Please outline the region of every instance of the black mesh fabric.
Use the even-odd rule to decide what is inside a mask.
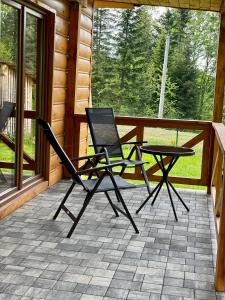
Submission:
[[[95,151],[95,153],[99,153],[104,145],[108,151],[109,157],[123,157],[119,136],[115,121],[115,117],[112,108],[86,108],[87,121],[89,126],[92,139]],[[112,146],[105,146],[110,144]]]
[[[3,106],[1,110],[0,111],[0,132],[2,132],[5,128],[7,124],[8,119],[11,115],[14,109],[16,104],[11,102],[4,101],[3,104]]]
[[[128,182],[121,177],[119,176],[114,176],[114,179],[118,188],[120,189],[124,189],[137,188],[143,187],[146,185],[136,185]],[[109,176],[105,176],[103,179],[96,192],[112,191],[116,189],[115,188],[110,177]],[[89,179],[91,180],[86,180],[83,182],[86,190],[87,190],[91,191],[97,183],[98,179]]]

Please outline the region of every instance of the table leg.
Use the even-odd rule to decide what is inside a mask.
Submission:
[[[174,192],[177,196],[183,205],[186,209],[188,212],[189,210],[189,209],[181,197],[178,193],[175,188],[170,181],[168,181],[169,185],[170,185]]]
[[[173,202],[171,193],[170,188],[171,187],[173,191],[174,191],[178,198],[184,206],[188,212],[189,210],[189,209],[184,202],[170,181],[169,182],[168,175],[169,173],[177,161],[179,157],[177,155],[176,157],[172,156],[171,159],[171,160],[167,168],[166,167],[164,164],[162,155],[160,155],[160,160],[158,159],[156,155],[153,155],[162,173],[162,179],[153,190],[151,193],[141,205],[137,211],[136,210],[136,214],[143,208],[153,194],[156,193],[151,203],[152,207],[153,206],[158,195],[163,185],[163,183],[165,183],[167,188],[171,204],[175,218],[176,221],[178,221],[177,215],[175,209],[174,203]]]
[[[172,197],[169,186],[168,180],[166,180],[166,184],[169,196],[173,211],[175,218],[176,221],[178,221],[177,215],[175,209],[174,204],[172,198]]]
[[[145,205],[155,192],[159,187],[161,183],[161,181],[152,191],[151,193],[141,205],[136,212],[137,215],[140,211]]]
[[[151,206],[153,206],[156,199],[161,189],[164,182],[164,180],[163,178],[157,186],[157,190],[158,188],[157,192],[156,189],[154,189],[154,193],[156,191],[156,193],[153,200],[152,199]]]

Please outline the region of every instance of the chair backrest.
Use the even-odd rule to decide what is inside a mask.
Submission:
[[[59,157],[63,165],[67,170],[74,180],[79,184],[83,185],[82,181],[80,177],[77,173],[77,171],[76,169],[67,155],[57,140],[48,122],[45,121],[39,118],[37,120],[38,124],[42,127],[43,130],[45,135],[46,135],[47,139]]]
[[[102,152],[102,146],[96,146],[99,145],[114,145],[106,147],[107,151],[108,151],[109,157],[124,157],[123,154],[120,140],[116,124],[115,119],[114,113],[112,108],[86,108],[86,114],[92,140],[94,147],[96,153]]]
[[[5,128],[7,124],[8,119],[11,115],[16,105],[16,103],[5,101],[3,102],[3,106],[1,110],[0,111],[0,132],[2,132]]]

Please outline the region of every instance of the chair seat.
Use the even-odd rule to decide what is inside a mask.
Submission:
[[[145,187],[145,184],[137,185],[130,183],[125,180],[121,177],[117,175],[118,176],[114,176],[117,186],[119,189],[138,188]],[[97,192],[102,192],[111,190],[115,190],[115,188],[110,177],[109,176],[105,176],[97,189],[96,193]],[[86,190],[89,191],[91,191],[94,187],[99,179],[97,178],[93,179],[91,179],[83,181],[83,185],[84,185]]]
[[[133,167],[135,165],[143,165],[145,162],[141,160],[132,160],[126,159],[123,159],[119,160],[110,160],[111,164],[112,162],[115,163],[120,162],[125,164],[129,169],[129,167]],[[107,164],[107,162],[105,161],[101,161],[102,164]]]

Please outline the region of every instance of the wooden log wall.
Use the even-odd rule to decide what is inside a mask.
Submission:
[[[75,108],[74,113],[76,114],[85,113],[85,107],[91,106],[91,58],[92,50],[91,52],[92,42],[92,37],[93,15],[93,11],[92,4],[88,4],[87,8],[81,8],[79,37],[78,42],[79,46],[78,51],[77,70],[77,74],[75,102]],[[81,129],[79,133],[80,134],[79,145],[74,145],[74,156],[81,156],[86,154],[87,137],[88,133],[86,124],[84,124]],[[74,134],[78,134],[78,131],[75,130]]]

